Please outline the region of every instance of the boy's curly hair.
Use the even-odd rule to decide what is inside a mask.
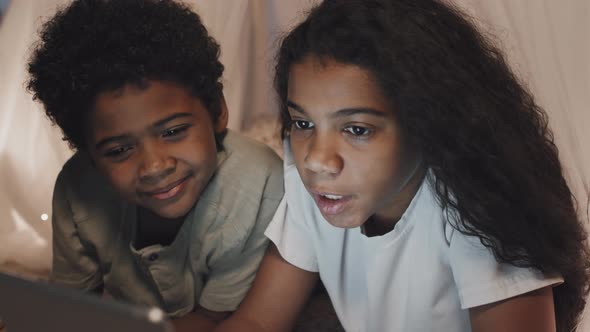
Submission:
[[[85,149],[85,116],[93,107],[97,95],[102,92],[116,90],[127,84],[135,84],[141,87],[149,80],[157,80],[173,82],[185,87],[203,102],[215,122],[220,112],[222,93],[222,84],[220,80],[224,67],[219,61],[220,47],[209,34],[198,16],[187,5],[170,0],[77,0],[59,11],[41,28],[40,37],[28,65],[30,76],[27,86],[37,100],[41,101],[49,118],[61,128],[71,147],[77,149]]]
[[[401,127],[423,152],[426,164],[435,175],[437,196],[440,203],[450,214],[454,226],[465,234],[477,236],[485,246],[491,249],[498,261],[516,266],[533,268],[548,275],[562,275],[565,283],[553,289],[558,332],[573,331],[585,306],[590,284],[590,256],[585,228],[577,214],[575,200],[566,182],[546,114],[536,103],[534,98],[512,72],[500,51],[478,31],[469,18],[443,0],[324,0],[320,5],[312,9],[308,17],[283,39],[277,59],[275,85],[279,97],[284,136],[288,134],[291,122],[287,107],[288,83],[291,66],[311,56],[357,66],[370,72],[384,95],[389,99]]]

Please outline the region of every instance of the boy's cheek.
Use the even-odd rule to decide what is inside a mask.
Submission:
[[[98,162],[97,167],[99,171],[105,179],[117,193],[127,200],[135,200],[136,189],[134,185],[134,177],[133,173],[124,167],[108,167]]]

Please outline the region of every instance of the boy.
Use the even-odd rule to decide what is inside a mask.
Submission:
[[[172,317],[184,317],[174,321],[178,331],[189,322],[194,329],[212,327],[237,307],[250,286],[267,244],[263,233],[283,194],[281,161],[271,150],[226,130],[227,112],[220,81],[223,67],[218,59],[219,49],[195,13],[185,6],[170,0],[77,0],[59,12],[42,28],[40,41],[29,64],[30,80],[27,87],[43,105],[47,114],[64,132],[65,138],[77,152],[64,166],[56,182],[53,201],[53,243],[54,251],[52,281],[90,292],[107,292],[114,297],[134,303],[159,306]]]

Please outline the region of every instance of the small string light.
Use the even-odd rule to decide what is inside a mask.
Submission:
[[[163,311],[158,308],[151,308],[148,313],[148,319],[153,323],[158,323],[164,319],[164,315]]]
[[[48,219],[48,214],[44,213],[40,216],[40,217],[42,221],[47,221]]]

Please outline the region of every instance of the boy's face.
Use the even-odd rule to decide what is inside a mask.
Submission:
[[[290,141],[297,168],[307,189],[311,194],[325,219],[336,227],[358,227],[369,219],[397,221],[414,194],[416,187],[406,185],[415,172],[419,163],[418,153],[406,143],[389,104],[368,71],[356,66],[342,64],[328,60],[320,64],[316,58],[308,57],[302,63],[294,64],[290,70],[288,86],[288,109],[293,123],[290,129]]]
[[[214,135],[223,131],[227,124],[227,112],[224,105],[218,121],[214,124],[208,111],[197,97],[192,96],[187,89],[173,83],[154,81],[150,81],[147,88],[142,89],[134,85],[127,85],[117,91],[101,93],[97,97],[94,111],[89,115],[88,150],[97,167],[125,200],[147,209],[164,218],[177,218],[186,215],[194,205],[207,185],[217,166],[217,149]]]

